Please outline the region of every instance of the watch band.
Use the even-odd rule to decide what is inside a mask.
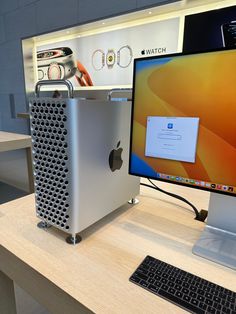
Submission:
[[[81,86],[93,86],[93,83],[91,78],[88,72],[81,62],[77,61],[77,70],[75,74],[75,77],[78,82],[80,85]]]
[[[126,46],[122,46],[117,52],[117,65],[121,67],[121,68],[125,68],[129,66],[130,65],[133,58],[133,53],[131,47],[128,45],[124,45]],[[121,61],[121,51],[125,49],[128,50],[130,58],[129,59],[128,63],[126,64],[122,64]]]
[[[92,64],[93,68],[97,71],[101,70],[105,65],[105,54],[103,50],[101,49],[97,49],[93,52],[92,57]],[[101,66],[98,67],[95,63],[95,56],[99,56],[97,55],[101,54]]]

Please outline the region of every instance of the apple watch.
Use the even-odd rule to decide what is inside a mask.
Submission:
[[[117,52],[117,65],[121,67],[121,68],[125,68],[129,66],[131,62],[133,57],[133,53],[131,47],[128,45],[124,45],[126,46],[122,46]]]
[[[116,59],[116,55],[114,50],[112,49],[108,49],[106,56],[106,63],[108,68],[110,69],[114,66]]]
[[[74,76],[79,84],[82,86],[92,86],[93,84],[92,80],[88,72],[81,62],[77,61],[75,63],[72,50],[68,47],[61,47],[39,51],[37,53],[38,78],[38,80],[45,80],[64,79],[68,79]]]
[[[97,71],[101,70],[105,65],[105,54],[103,50],[101,49],[97,49],[93,52],[92,57],[92,64],[93,68]]]
[[[68,47],[61,47],[57,48],[49,49],[37,52],[38,80],[64,79],[68,79],[74,76],[76,71],[76,64],[74,60],[72,50]]]

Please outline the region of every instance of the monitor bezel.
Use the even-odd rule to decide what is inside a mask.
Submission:
[[[214,188],[203,187],[199,185],[194,185],[188,184],[184,182],[178,181],[172,181],[167,179],[156,177],[141,175],[137,173],[131,171],[131,167],[133,136],[133,128],[134,114],[135,92],[136,65],[137,62],[142,61],[156,59],[161,59],[170,57],[174,57],[190,55],[204,54],[209,53],[225,51],[236,51],[236,47],[224,47],[222,48],[212,49],[196,51],[192,52],[180,52],[161,55],[154,56],[150,56],[135,58],[133,64],[133,76],[132,101],[131,112],[130,135],[129,158],[128,170],[128,174],[136,176],[143,178],[160,181],[165,183],[176,184],[178,185],[210,192],[232,196],[236,197],[236,193],[231,192],[227,192],[223,190],[214,189]],[[188,178],[194,180],[194,178]],[[222,182],[217,184],[223,184]],[[170,175],[172,174],[167,174]]]

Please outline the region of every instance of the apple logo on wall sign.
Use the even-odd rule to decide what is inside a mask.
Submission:
[[[113,172],[120,169],[123,163],[121,156],[123,150],[124,149],[120,147],[120,140],[117,144],[117,145],[116,149],[114,149],[110,152],[109,157],[109,165],[112,172]]]

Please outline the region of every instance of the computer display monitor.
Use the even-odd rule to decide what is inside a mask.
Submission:
[[[219,50],[190,54],[182,53],[134,59],[133,94],[129,170],[130,174],[206,190],[211,192],[208,221],[204,233],[194,248],[193,252],[236,269],[236,126],[236,49]]]

